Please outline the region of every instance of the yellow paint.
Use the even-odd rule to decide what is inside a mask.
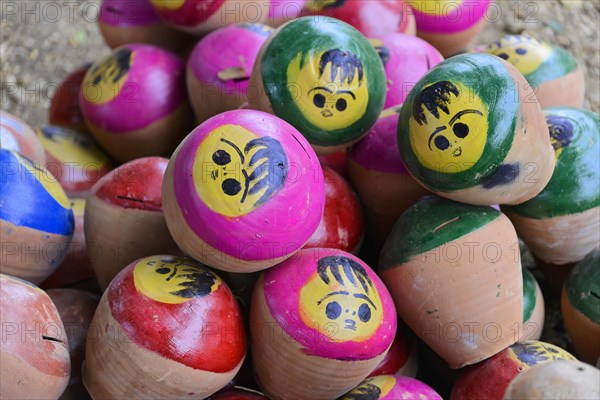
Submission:
[[[457,8],[462,4],[464,0],[407,0],[408,3],[416,10],[422,13],[431,15],[435,15],[440,16],[449,14]]]
[[[137,290],[147,297],[162,303],[173,304],[180,304],[200,296],[209,294],[217,290],[222,283],[221,279],[207,269],[194,264],[188,259],[171,256],[153,256],[141,259],[133,269],[134,284]],[[179,294],[186,289],[194,289],[196,294],[185,295]]]
[[[89,170],[100,170],[107,164],[108,158],[96,144],[89,138],[76,132],[58,127],[52,126],[43,129],[51,129],[51,135],[49,135],[39,128],[35,131],[45,149],[52,157],[62,162],[75,163],[74,167]]]
[[[152,4],[153,4],[158,8],[169,10],[176,10],[180,8],[184,5],[186,0],[150,0]]]
[[[338,3],[339,0],[308,0],[305,5],[306,8],[312,11],[317,11],[334,6]]]
[[[521,354],[521,355],[515,353],[513,348],[509,348],[508,357],[520,366],[527,368],[531,366],[531,365],[525,362],[526,358],[530,360],[536,360],[535,364],[545,362],[560,360],[569,360],[576,361],[576,358],[560,347],[547,343],[539,341],[527,341],[519,343],[526,348],[525,355]],[[541,358],[547,358],[544,360]]]
[[[71,209],[71,203],[63,189],[54,176],[47,170],[43,168],[37,163],[33,163],[19,155],[18,153],[14,153],[14,154],[20,162],[33,177],[37,180],[59,205],[65,209]]]
[[[455,173],[464,171],[472,167],[482,156],[488,138],[488,110],[481,98],[464,85],[458,83],[454,83],[459,92],[458,98],[453,94],[448,95],[449,101],[444,105],[448,107],[448,114],[438,107],[439,118],[435,117],[426,107],[422,106],[426,120],[422,125],[411,116],[409,123],[409,136],[412,149],[420,163],[428,169],[445,173]],[[467,132],[466,136],[462,137],[456,135],[463,135]]]
[[[380,118],[384,118],[395,115],[396,115],[397,117],[400,112],[402,105],[398,105],[398,106],[391,107],[382,111],[381,115],[380,113]]]
[[[307,326],[313,327],[333,341],[341,342],[350,341],[364,341],[371,337],[380,325],[383,316],[381,300],[374,285],[369,285],[366,292],[359,282],[358,275],[353,271],[355,284],[344,274],[344,268],[339,268],[344,284],[339,283],[330,270],[326,271],[329,277],[329,284],[325,283],[316,272],[300,291],[299,307],[301,318]],[[361,310],[370,312],[370,318],[364,321],[360,320]]]
[[[339,400],[363,398],[358,395],[362,395],[369,399],[376,399],[383,398],[389,394],[389,393],[394,387],[396,383],[396,378],[392,375],[381,375],[366,379]],[[379,389],[379,395],[376,397],[370,397],[366,394],[377,393],[377,389],[375,387]]]
[[[539,68],[541,64],[545,62],[550,56],[552,52],[551,46],[546,43],[530,37],[517,35],[518,36],[505,36],[498,42],[494,43],[487,48],[485,52],[495,55],[504,59],[515,67],[522,74],[526,76],[532,73]]]
[[[288,88],[292,98],[305,118],[318,128],[329,131],[346,128],[356,122],[365,114],[369,99],[367,70],[363,68],[364,75],[359,82],[358,70],[355,70],[352,78],[341,79],[342,74],[341,68],[337,68],[335,79],[331,80],[332,63],[327,63],[321,75],[319,70],[320,62],[323,52],[305,57],[300,53],[290,63],[287,70]],[[305,64],[301,66],[304,57]]]
[[[277,167],[269,164],[267,169],[252,179],[252,174],[259,166],[269,163],[271,155],[278,150],[268,149],[259,162],[250,167],[249,163],[254,154],[265,149],[262,145],[246,151],[246,147],[251,141],[260,138],[256,134],[239,125],[227,124],[217,128],[208,135],[200,144],[196,153],[193,168],[193,180],[198,195],[211,210],[228,217],[237,217],[249,213],[261,205],[257,203],[268,190],[272,190],[277,183],[273,177],[268,175],[272,169]],[[256,184],[263,179],[267,179],[267,185],[253,194],[252,190]]]
[[[135,57],[135,52],[130,52],[132,51],[125,47],[114,51],[109,55],[95,63],[86,74],[82,84],[82,92],[85,99],[89,102],[100,105],[111,101],[118,96],[124,85],[129,74],[129,69],[133,64]]]
[[[84,215],[85,205],[86,200],[82,198],[72,198],[70,201],[73,212],[76,217]]]

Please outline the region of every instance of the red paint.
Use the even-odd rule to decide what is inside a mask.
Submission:
[[[413,337],[408,333],[407,328],[402,329],[399,324],[394,341],[385,357],[371,373],[369,377],[381,375],[394,375],[403,367],[404,367],[415,349],[415,342]]]
[[[159,354],[164,357],[195,369],[222,373],[230,371],[240,363],[246,352],[246,341],[244,324],[236,300],[227,286],[223,283],[217,290],[206,296],[195,298],[180,304],[168,304],[158,302],[138,292],[134,284],[133,277],[134,262],[119,273],[111,283],[107,295],[113,318],[119,323],[130,339],[142,347]]]
[[[325,192],[326,198],[324,212],[321,220],[316,230],[304,247],[305,248],[335,248],[350,252],[354,251],[360,243],[364,234],[364,220],[363,211],[359,201],[349,184],[336,172],[330,168],[323,166],[323,172],[325,184]]]
[[[507,349],[480,363],[470,366],[464,368],[456,381],[453,388],[451,398],[453,400],[483,399],[494,400],[501,400],[508,386],[514,377],[518,375],[523,367],[517,364],[517,362],[509,357]]]
[[[347,149],[343,149],[323,156],[318,156],[320,162],[322,166],[326,166],[334,170],[345,178],[348,176],[348,162]]]
[[[237,389],[231,390],[231,389],[220,392],[218,392],[210,397],[206,400],[269,400],[266,396],[244,390]]]
[[[162,211],[162,201],[161,196],[163,175],[168,164],[168,159],[160,157],[147,157],[131,161],[113,170],[98,181],[91,190],[91,193],[103,200],[124,208],[128,208],[139,209],[149,211]]]
[[[162,8],[157,6],[152,3],[157,14],[159,14],[165,21],[178,27],[191,28],[198,26],[207,20],[221,8],[225,0],[185,0],[185,3],[179,8],[174,10],[170,10],[166,8]],[[240,12],[240,4],[232,4],[232,11],[225,8],[224,12]]]
[[[58,125],[68,127],[85,134],[89,134],[83,118],[79,104],[79,95],[84,77],[91,64],[86,65],[69,74],[65,79],[58,87],[51,100],[49,111],[49,123],[53,125]]]
[[[56,307],[46,293],[32,284],[23,280],[5,275],[0,275],[0,313],[2,325],[2,341],[0,345],[1,354],[13,354],[31,367],[46,374],[59,377],[69,376],[70,364],[68,347],[64,327]],[[48,338],[56,339],[61,341],[49,340]]]
[[[407,4],[402,0],[371,0],[367,1],[355,0],[344,1],[340,6],[334,6],[326,7],[318,11],[311,10],[305,6],[301,14],[302,16],[321,15],[339,19],[353,26],[368,38],[379,35],[392,32],[400,32],[405,33],[409,26],[409,20],[414,18]]]

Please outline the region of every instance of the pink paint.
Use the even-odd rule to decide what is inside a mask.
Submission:
[[[435,11],[437,14],[428,14],[414,9],[414,14],[416,21],[418,31],[443,34],[446,33],[455,33],[465,31],[480,22],[483,18],[492,0],[460,0],[441,2],[430,2],[426,0],[421,0],[424,4],[423,9],[431,12]]]
[[[391,33],[383,35],[372,37],[381,41],[383,45],[385,54],[389,54],[389,58],[385,64],[385,68],[387,81],[387,89],[386,100],[384,108],[392,107],[403,103],[414,85],[432,68],[443,61],[443,57],[438,50],[427,42],[415,36],[406,35],[401,33]],[[386,48],[390,53],[385,52]]]
[[[173,182],[176,200],[190,228],[202,240],[219,251],[237,258],[251,261],[266,260],[287,255],[301,248],[316,229],[323,213],[325,198],[322,170],[317,157],[310,145],[298,131],[286,122],[270,114],[252,110],[233,110],[218,115],[209,119],[192,131],[179,147],[173,171]],[[282,146],[288,161],[289,171],[285,184],[272,198],[247,214],[237,217],[226,217],[210,209],[200,198],[196,191],[192,177],[192,171],[197,150],[202,141],[215,129],[226,124],[238,125],[262,137],[270,137],[276,139]]]
[[[386,351],[393,341],[397,327],[396,311],[390,294],[379,278],[369,266],[355,256],[337,249],[304,249],[296,255],[265,272],[263,286],[266,302],[273,318],[291,338],[301,344],[307,354],[328,358],[352,361],[370,359],[377,356]],[[381,323],[372,336],[361,342],[353,341],[333,341],[312,327],[307,326],[300,315],[299,304],[300,292],[307,282],[317,274],[317,261],[328,256],[342,256],[358,262],[365,270],[372,281],[378,293],[382,303],[382,316]]]
[[[141,27],[162,22],[151,6],[149,0],[103,0],[99,14],[99,21],[105,24],[118,27]]]
[[[165,8],[152,4],[158,15],[172,25],[183,28],[193,28],[200,25],[215,14],[222,6],[225,0],[184,0],[183,4],[178,9],[171,9]],[[239,4],[233,4],[230,9],[224,9],[225,12],[240,13]],[[222,17],[225,18],[225,13]]]
[[[80,105],[85,118],[99,128],[114,133],[123,133],[144,128],[149,125],[158,121],[172,113],[187,101],[187,96],[185,78],[185,62],[173,53],[155,46],[144,44],[130,44],[113,50],[113,53],[121,49],[127,48],[133,51],[131,65],[122,85],[114,85],[118,93],[114,99],[102,104],[97,104],[87,101],[83,95],[83,91],[93,91],[95,88],[83,87],[80,96]],[[96,64],[89,69],[88,74],[92,73]]]
[[[424,383],[416,379],[399,375],[395,375],[391,378],[395,378],[396,382],[394,386],[386,396],[380,398],[380,400],[395,400],[399,399],[408,400],[420,400],[424,399],[431,400],[442,400],[442,397],[433,389]]]
[[[302,10],[307,0],[270,0],[269,9],[269,22],[276,20],[282,20],[287,22],[300,16]]]
[[[382,172],[408,176],[409,172],[406,168],[398,150],[397,137],[398,114],[394,112],[389,115],[380,117],[367,136],[352,147],[349,152],[350,159],[367,169]]]
[[[262,45],[266,40],[273,29],[263,24],[235,24],[213,31],[198,42],[188,60],[188,67],[194,74],[199,83],[214,85],[218,91],[229,94],[234,93],[243,94],[243,99],[247,96],[249,78],[252,71],[255,60]],[[222,80],[218,77],[218,73],[229,68],[242,68],[244,72],[243,78],[227,80]]]
[[[103,177],[95,184],[91,190],[92,194],[103,200],[124,208],[131,208],[149,211],[158,211],[162,212],[162,200],[161,196],[163,176],[169,160],[161,157],[148,157],[134,160],[120,166]]]

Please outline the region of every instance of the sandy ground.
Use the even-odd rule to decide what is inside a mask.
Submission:
[[[96,25],[100,0],[39,0],[0,0],[0,108],[16,114],[35,126],[46,122],[49,101],[54,90],[67,74],[85,63],[94,61],[108,52]],[[543,40],[557,44],[571,51],[585,68],[586,84],[586,108],[600,113],[600,0],[554,0],[532,1],[498,0],[484,30],[477,39],[477,44],[486,44],[498,38],[504,33],[526,33]],[[547,299],[548,311],[543,339],[563,347],[570,348],[562,323],[559,306],[556,299]],[[526,256],[523,263],[531,267],[534,261]]]
[[[94,61],[108,52],[96,24],[100,0],[0,0],[0,78],[1,86],[0,107],[21,117],[34,126],[46,122],[49,100],[56,87],[68,73],[84,63]],[[600,0],[554,0],[532,1],[498,0],[488,14],[488,24],[478,38],[477,43],[486,45],[504,33],[527,33],[544,40],[563,46],[573,53],[586,70],[586,107],[600,113]]]

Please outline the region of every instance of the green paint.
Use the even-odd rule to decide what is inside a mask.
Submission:
[[[592,320],[595,324],[600,324],[600,252],[598,250],[590,254],[576,265],[570,273],[565,283],[568,297],[573,307],[578,310]]]
[[[398,146],[407,167],[414,176],[434,191],[450,192],[479,185],[496,172],[502,164],[512,145],[520,106],[517,86],[500,59],[490,54],[462,54],[446,60],[427,73],[410,92],[401,109],[398,127]],[[408,130],[414,102],[425,86],[442,81],[458,82],[457,78],[474,92],[487,104],[489,111],[487,141],[481,157],[471,168],[461,172],[452,172],[451,162],[446,169],[449,173],[434,171],[423,166],[418,160],[412,149]]]
[[[535,308],[537,300],[536,291],[536,282],[534,277],[531,273],[526,267],[522,267],[523,285],[523,323],[526,323],[531,317]]]
[[[527,75],[525,77],[530,85],[534,88],[545,82],[562,77],[574,71],[578,66],[576,59],[567,51],[557,46],[551,46],[552,50],[550,57],[543,62],[538,69]]]
[[[376,51],[363,35],[351,26],[337,19],[320,17],[303,17],[288,23],[276,34],[264,52],[261,71],[264,88],[268,96],[275,115],[287,121],[299,130],[311,144],[322,146],[335,146],[349,142],[362,136],[374,125],[383,109],[386,90],[386,78],[382,63]],[[302,53],[304,62],[308,56],[332,49],[339,49],[356,55],[361,61],[368,80],[369,101],[364,115],[348,127],[342,129],[322,130],[306,119],[294,101],[288,87],[293,87],[295,83],[287,81],[287,67],[298,54]]]
[[[572,137],[567,145],[561,148],[553,175],[549,183],[539,195],[528,201],[516,206],[507,206],[503,208],[520,215],[536,219],[543,219],[583,212],[600,205],[600,116],[590,111],[566,107],[556,107],[543,110],[548,121],[561,122],[560,130],[572,129]],[[557,128],[550,125],[551,137]]]
[[[453,241],[474,231],[493,221],[502,214],[498,211],[488,206],[476,206],[459,203],[436,196],[425,196],[401,215],[395,225],[382,250],[379,265],[381,269],[394,268],[421,254],[424,254],[449,242]],[[441,258],[443,254],[437,253],[433,255]]]

